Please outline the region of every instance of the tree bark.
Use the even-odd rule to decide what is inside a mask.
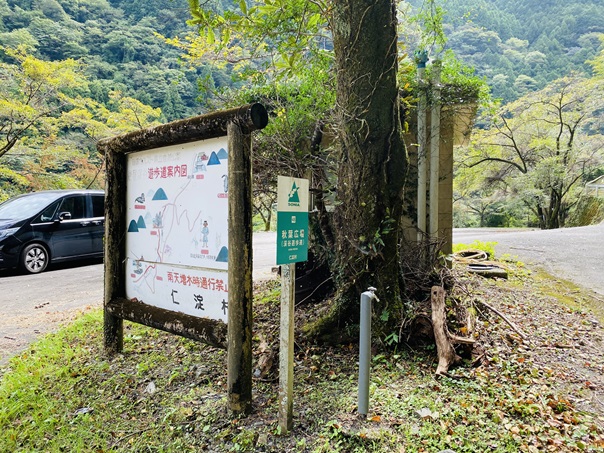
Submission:
[[[453,345],[457,343],[468,344],[473,344],[474,340],[470,338],[459,337],[451,334],[448,329],[446,322],[445,297],[445,290],[441,287],[437,286],[433,286],[431,290],[432,322],[434,336],[437,348],[438,360],[436,375],[447,375],[449,367],[454,364],[458,363],[462,359],[456,353]]]
[[[370,286],[375,286],[383,305],[375,307],[379,314],[386,304],[393,314],[400,304],[402,284],[399,269],[399,229],[403,200],[403,189],[406,167],[406,152],[401,132],[397,80],[397,41],[395,8],[391,0],[380,0],[369,2],[362,0],[337,0],[331,17],[337,70],[337,100],[339,161],[336,209],[333,220],[335,248],[335,258],[332,268],[339,293],[331,317],[332,321],[345,322],[358,319],[358,296]]]

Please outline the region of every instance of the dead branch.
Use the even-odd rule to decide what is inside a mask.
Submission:
[[[492,306],[485,302],[479,299],[474,300],[479,303],[503,319],[522,339],[530,343],[528,336],[523,333],[517,326],[502,313],[498,310]]]
[[[258,347],[258,355],[259,353],[258,364],[254,374],[255,379],[266,379],[266,377],[271,371],[272,365],[273,367],[275,353],[270,345],[267,341],[264,335],[259,334],[260,343]]]

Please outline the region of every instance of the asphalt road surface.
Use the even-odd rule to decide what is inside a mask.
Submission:
[[[103,290],[103,265],[98,263],[55,268],[38,275],[20,275],[13,272],[0,272],[0,305],[2,312],[0,319],[0,366],[6,363],[9,357],[26,348],[29,343],[41,335],[57,329],[60,324],[71,320],[79,313],[88,309],[102,306]],[[494,229],[454,229],[454,243],[469,243],[475,240],[497,242],[496,251],[498,256],[507,253],[530,265],[541,266],[550,273],[572,281],[604,297],[604,224],[596,226],[546,231],[526,231]],[[254,237],[254,279],[270,278],[275,264],[275,233],[256,233]]]
[[[528,265],[541,267],[548,273],[570,281],[599,295],[604,296],[604,223],[593,226],[542,231],[538,230],[480,229],[453,229],[453,243],[471,244],[474,240],[496,242],[495,251],[498,258],[507,253]]]
[[[97,260],[95,264],[85,263],[71,267],[56,267],[37,275],[20,275],[15,272],[0,272],[0,305],[2,312],[0,319],[0,365],[4,364],[9,357],[26,348],[28,344],[41,335],[54,330],[61,324],[74,318],[77,314],[90,308],[101,306],[103,291],[103,266]]]
[[[102,306],[103,296],[103,264],[97,261],[92,263],[88,262],[51,267],[48,271],[35,275],[25,275],[12,271],[0,271],[0,307],[2,311],[0,318],[0,366],[4,365],[9,357],[23,350],[39,336],[55,330],[62,324],[72,320],[81,312]],[[275,233],[256,233],[254,237],[253,249],[254,259],[254,267],[253,276],[255,280],[274,277],[272,270],[275,265]]]

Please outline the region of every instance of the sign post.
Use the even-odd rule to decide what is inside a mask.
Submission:
[[[277,256],[276,263],[282,265],[282,278],[280,324],[279,383],[279,427],[283,435],[292,429],[293,423],[293,367],[294,345],[294,306],[295,284],[295,263],[308,260],[308,193],[309,181],[305,179],[278,176],[277,222]]]
[[[228,350],[228,401],[231,412],[248,414],[252,407],[252,282],[251,133],[265,127],[269,121],[266,110],[260,103],[186,119],[100,141],[96,146],[106,157],[107,176],[106,209],[104,327],[106,352],[117,353],[123,349],[123,323],[124,319],[193,339]]]

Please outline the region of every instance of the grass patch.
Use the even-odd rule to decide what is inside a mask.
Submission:
[[[553,297],[570,309],[580,312],[591,312],[600,322],[604,324],[604,299],[598,298],[592,294],[585,294],[585,290],[570,281],[553,276],[539,269],[534,275],[535,287],[544,294]]]
[[[486,253],[490,259],[494,259],[495,255],[495,247],[497,244],[497,242],[483,241],[476,240],[469,244],[459,243],[453,244],[453,253],[458,253],[462,251],[469,250],[480,250]]]
[[[468,366],[453,370],[454,378],[434,379],[436,360],[433,348],[415,349],[400,344],[398,350],[379,353],[372,360],[369,416],[365,421],[357,418],[357,344],[329,347],[308,343],[299,337],[296,342],[294,404],[294,429],[291,435],[281,436],[277,426],[277,381],[274,373],[254,383],[254,412],[246,418],[235,418],[226,412],[226,352],[135,324],[125,323],[125,353],[110,357],[102,351],[102,317],[99,311],[84,315],[74,323],[34,344],[29,350],[11,360],[0,381],[0,451],[15,452],[200,452],[260,451],[273,452],[436,452],[449,448],[456,452],[553,452],[604,451],[604,440],[601,433],[602,415],[579,409],[572,393],[561,392],[557,384],[562,378],[555,370],[533,360],[525,344],[510,345],[504,325],[488,315],[481,321],[490,331],[482,340],[488,359],[478,368]],[[257,287],[255,313],[255,348],[262,337],[272,345],[278,328],[278,281]],[[485,293],[496,291],[501,283],[485,282]],[[503,303],[512,303],[515,293],[505,293]],[[524,275],[520,287],[533,283]]]

